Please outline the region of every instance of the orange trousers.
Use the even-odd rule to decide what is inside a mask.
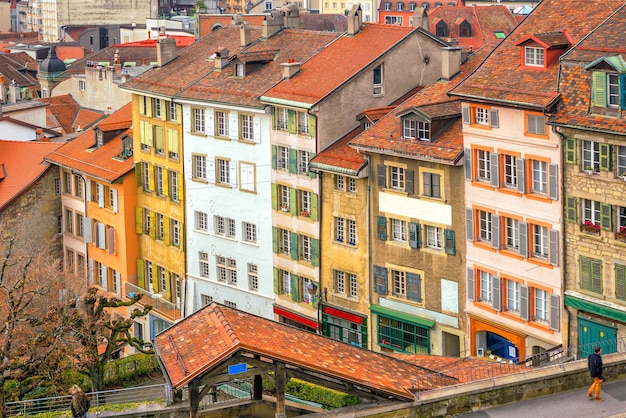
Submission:
[[[594,397],[595,398],[599,398],[600,396],[602,381],[600,378],[596,377],[593,378],[593,382],[592,384],[588,390],[587,394]],[[595,389],[595,393],[594,395],[594,391]]]

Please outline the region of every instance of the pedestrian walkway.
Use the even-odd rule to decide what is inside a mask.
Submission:
[[[591,400],[586,396],[587,387],[529,400],[461,415],[462,418],[589,418],[626,418],[626,379],[604,382],[601,395],[605,400],[600,402]]]

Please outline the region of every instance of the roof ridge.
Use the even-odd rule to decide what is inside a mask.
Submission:
[[[240,341],[231,325],[226,316],[220,307],[216,305],[213,310],[215,313],[219,321],[226,333],[231,339],[235,344],[240,344]]]

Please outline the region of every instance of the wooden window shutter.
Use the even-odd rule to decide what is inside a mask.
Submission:
[[[464,151],[464,173],[465,179],[471,181],[472,179],[472,152],[471,148],[465,148]]]
[[[612,231],[612,205],[608,204],[600,203],[600,220],[601,228],[606,231]]]
[[[499,277],[493,277],[492,282],[492,307],[497,311],[501,311],[501,278]]]
[[[497,188],[500,186],[499,156],[497,153],[491,153],[490,158],[490,174],[491,180],[490,178],[491,185]]]
[[[500,249],[500,243],[501,239],[500,234],[500,216],[496,215],[492,215],[491,229],[492,231],[492,241],[491,243],[493,248],[498,249]]]
[[[295,302],[300,302],[300,281],[298,276],[294,274],[291,274],[291,292],[292,300]]]
[[[116,250],[115,233],[115,229],[112,227],[108,227],[107,229],[106,227],[107,243],[107,250],[109,255],[114,254]]]
[[[142,185],[142,165],[139,161],[138,163],[135,163],[135,171],[136,187],[141,187]]]
[[[558,183],[558,164],[548,164],[548,195],[551,200],[558,200],[559,196]]]
[[[519,232],[519,255],[527,259],[528,255],[528,224],[525,222],[518,222]]]
[[[621,110],[626,109],[626,73],[622,73],[621,75],[620,73],[620,81],[619,79],[620,87],[620,106]]]
[[[611,171],[611,160],[612,162],[611,153],[611,144],[601,143],[599,145],[599,162],[600,170],[605,171]]]
[[[289,133],[294,134],[298,133],[297,132],[296,113],[295,111],[290,109],[289,111],[288,109],[288,129]]]
[[[617,299],[626,300],[626,266],[615,264],[615,296]]]
[[[278,252],[279,254],[279,245],[278,228],[274,227],[272,227],[272,238],[273,252],[277,254]]]
[[[386,295],[388,292],[388,279],[387,275],[388,273],[387,268],[381,266],[373,265],[374,281],[374,291],[382,295]]]
[[[516,167],[517,187],[517,191],[522,194],[526,194],[526,172],[525,159],[520,158],[516,158]]]
[[[299,259],[298,246],[298,234],[294,232],[289,232],[290,236],[290,253],[291,257],[294,261]]]
[[[592,74],[592,106],[597,106],[606,107],[606,73],[599,71],[593,71]]]
[[[415,273],[407,272],[406,275],[406,296],[407,300],[409,300],[420,303],[422,302],[421,291],[421,276]]]
[[[560,331],[560,315],[561,311],[560,296],[558,295],[550,295],[550,328],[555,331]]]
[[[170,218],[166,216],[164,216],[163,221],[163,244],[167,246],[171,245],[170,244]]]
[[[89,243],[93,242],[93,229],[92,225],[93,221],[92,218],[84,218],[84,224],[83,229],[84,239],[85,243]],[[139,216],[141,216],[142,210],[142,208],[138,207],[136,212],[139,212]],[[143,232],[141,230],[137,232],[139,233]],[[140,224],[141,226],[141,221]]]
[[[576,223],[577,221],[577,198],[572,196],[567,196],[566,198],[565,213],[565,218],[567,222]]]
[[[524,285],[520,286],[520,318],[525,321],[529,321],[529,287]]]
[[[313,114],[309,114],[309,136],[314,138],[315,136],[316,138],[316,118]]]
[[[313,193],[311,195],[311,220],[316,221],[318,221],[318,195]]]
[[[576,164],[577,159],[576,146],[576,141],[574,138],[566,137],[564,141],[565,149],[565,163],[570,164]]]
[[[465,124],[469,124],[471,123],[470,112],[470,107],[466,105],[463,105],[462,108],[462,122]]]
[[[411,248],[415,248],[416,249],[421,247],[421,243],[420,234],[421,231],[420,224],[411,222],[410,221],[408,225],[409,237],[409,244]]]
[[[378,216],[377,223],[377,233],[378,239],[383,240],[387,240],[387,221],[386,217],[382,216]]]
[[[591,264],[591,279],[592,281],[591,286],[591,290],[598,293],[602,293],[602,262],[599,260],[594,260],[590,260]]]
[[[405,181],[406,187],[406,192],[411,195],[414,194],[414,171],[412,170],[406,170],[406,183]]]
[[[466,239],[470,241],[474,241],[474,228],[473,213],[474,215],[473,209],[469,208],[465,208],[466,218]]]
[[[552,265],[557,266],[559,265],[559,231],[554,229],[549,229],[549,260]]]
[[[385,188],[386,186],[386,166],[382,164],[378,164],[380,165],[377,165],[377,171],[378,187]]]
[[[311,167],[308,167],[308,173],[309,177],[314,178],[316,178],[317,177],[317,173],[314,171],[309,168]],[[315,153],[311,152],[308,153],[309,162],[310,161],[315,157]]]
[[[455,230],[445,229],[444,231],[445,249],[445,253],[449,255],[456,255],[455,234]]]
[[[311,239],[311,263],[314,267],[318,267],[319,265],[319,240],[317,239]]]
[[[467,288],[466,290],[467,294],[467,298],[472,301],[475,301],[475,274],[474,269],[468,267],[467,272]]]
[[[297,150],[293,148],[289,148],[289,172],[293,174],[297,174],[298,173],[297,164]]]
[[[498,110],[490,110],[489,113],[489,118],[490,126],[493,128],[498,128],[499,126],[499,119]]]
[[[280,289],[279,271],[275,266],[273,269],[273,278],[274,294],[278,295],[279,293],[280,295]]]
[[[298,207],[297,202],[297,189],[293,188],[289,188],[289,210],[290,214],[295,215],[297,214]]]
[[[142,234],[143,232],[143,208],[138,206],[135,209],[136,233],[138,234]],[[86,228],[85,230],[85,235],[86,233]]]
[[[276,108],[272,106],[271,109],[272,127],[273,130],[276,130],[277,124],[277,113]],[[274,149],[274,146],[273,147]]]
[[[271,150],[272,148],[272,169],[276,170],[277,168],[277,147],[276,145],[272,145]]]
[[[144,266],[144,262],[142,259],[138,259],[137,262],[137,283],[138,287],[142,289],[146,289],[145,282],[145,276],[144,278],[145,273]]]

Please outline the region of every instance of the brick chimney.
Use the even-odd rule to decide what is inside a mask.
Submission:
[[[283,14],[278,10],[272,10],[269,16],[265,16],[262,27],[262,34],[263,38],[268,38],[275,34],[283,28],[283,21],[284,23]]]
[[[360,31],[362,26],[362,9],[359,3],[353,5],[350,11],[347,16],[347,35],[354,35]]]
[[[43,137],[43,129],[41,128],[36,128],[35,132],[36,138],[37,141],[41,141]]]
[[[13,80],[9,87],[9,103],[18,103],[16,102],[20,100],[20,86],[15,82],[17,81]]]
[[[176,42],[174,38],[161,38],[157,40],[157,66],[161,67],[176,58],[177,54]]]
[[[228,58],[229,54],[229,50],[224,47],[220,47],[216,50],[215,55],[215,68],[216,70],[220,70],[227,66],[229,61]]]
[[[457,46],[453,46],[449,47],[442,47],[442,79],[449,80],[453,77],[460,72],[460,68],[462,60],[462,48]]]
[[[251,32],[250,25],[248,22],[244,21],[240,26],[240,45],[242,48],[248,46],[251,42]]]
[[[296,63],[294,59],[290,59],[285,63],[281,63],[282,68],[283,78],[288,80],[300,71],[301,63],[297,61]]]

